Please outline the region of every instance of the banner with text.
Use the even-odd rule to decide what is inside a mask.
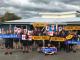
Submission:
[[[66,31],[71,30],[80,30],[80,26],[64,26],[64,30],[68,30]]]
[[[0,34],[0,38],[20,38],[18,35],[14,34]]]

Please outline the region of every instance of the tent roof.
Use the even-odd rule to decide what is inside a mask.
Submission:
[[[76,23],[80,22],[80,17],[76,17],[68,18],[47,18],[35,17],[36,18],[23,19],[10,21],[6,21],[5,23],[35,23],[33,22],[37,23],[35,22],[48,23],[67,23],[78,22]]]

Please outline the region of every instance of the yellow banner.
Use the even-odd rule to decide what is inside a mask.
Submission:
[[[51,37],[51,39],[49,40],[54,41],[65,41],[66,39],[62,37]]]
[[[42,36],[42,40],[49,40],[50,36]]]
[[[42,40],[42,37],[40,36],[33,36],[32,39],[35,40]]]
[[[32,39],[35,40],[49,40],[50,37],[48,36],[33,36]]]
[[[80,26],[64,26],[64,30],[80,30]]]
[[[32,36],[32,39],[35,40],[45,40],[58,41],[65,41],[73,38],[73,35],[70,35],[69,33],[69,35],[64,38],[65,37],[56,37],[44,36]]]
[[[42,23],[38,22],[40,23],[33,23],[33,26],[36,27],[43,27],[47,25],[47,23]]]
[[[68,35],[67,37],[66,35],[66,40],[72,39],[73,37],[73,35]]]

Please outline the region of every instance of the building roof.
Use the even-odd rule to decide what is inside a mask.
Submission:
[[[41,15],[64,15],[68,14],[66,15],[71,14],[76,14],[78,12],[74,11],[71,11],[67,12],[59,12],[51,13],[53,12],[48,12],[38,13]]]
[[[13,23],[11,24],[18,23],[30,23],[28,24],[33,23],[39,22],[44,23],[50,23],[48,24],[53,23],[75,23],[75,22],[79,23],[80,21],[80,17],[76,17],[68,18],[46,18],[37,17],[33,18],[23,19],[18,20],[8,21],[4,22],[6,23]]]

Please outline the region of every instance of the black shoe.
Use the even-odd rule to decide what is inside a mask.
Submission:
[[[73,49],[73,53],[76,53],[75,49],[74,51]]]
[[[5,52],[5,55],[9,54],[7,53],[9,52]]]
[[[38,51],[38,53],[43,53],[40,51]]]
[[[8,53],[11,54],[12,54],[12,52]]]
[[[22,52],[25,53],[25,51]]]
[[[29,53],[29,51],[24,51],[27,53]]]

